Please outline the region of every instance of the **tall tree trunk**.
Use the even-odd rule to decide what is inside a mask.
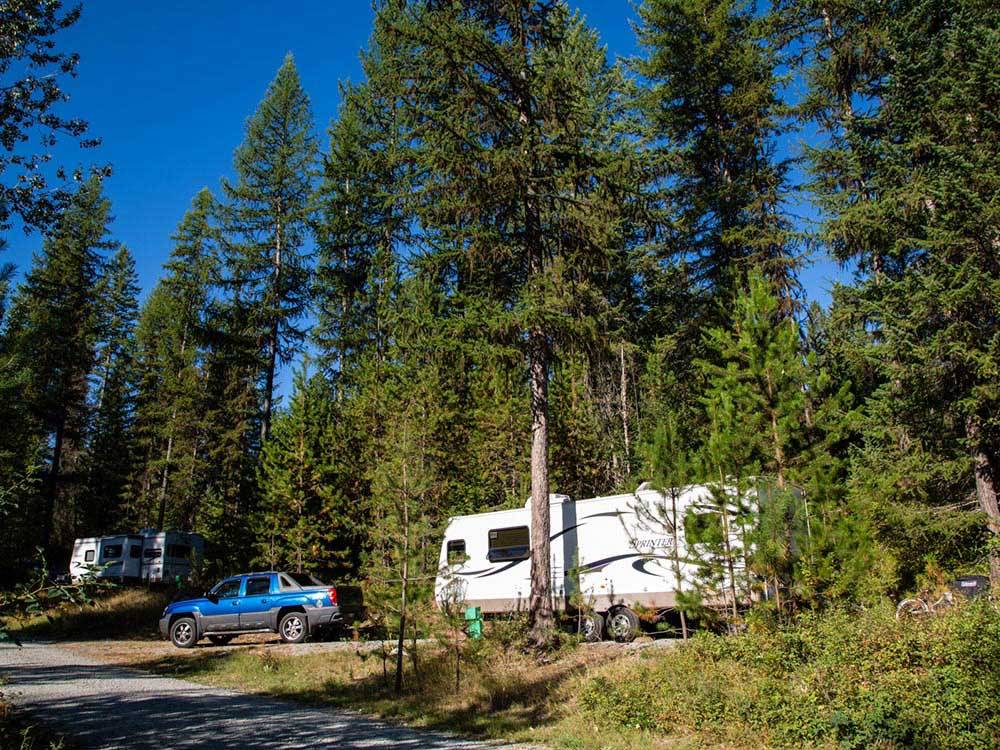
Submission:
[[[547,423],[549,360],[549,343],[544,324],[537,322],[528,330],[529,377],[530,381],[532,433],[531,462],[531,524],[530,537],[531,587],[529,602],[530,640],[540,647],[549,643],[554,629],[554,617],[551,592],[549,486],[547,460]],[[533,175],[535,163],[534,118],[528,71],[530,63],[526,30],[522,22],[518,31],[523,63],[522,72],[516,83],[517,91],[518,122],[524,133],[524,163],[526,167],[522,196],[524,219],[524,238],[528,267],[528,284],[540,281],[545,271],[545,252],[541,224],[541,213]]]
[[[62,457],[65,438],[65,431],[66,417],[65,413],[60,413],[56,420],[52,462],[47,480],[47,486],[45,496],[45,505],[43,510],[42,529],[42,540],[46,550],[51,549],[54,524],[54,516],[59,486]]]
[[[631,476],[629,420],[627,394],[627,377],[624,341],[620,345],[620,398],[624,448],[624,469],[626,477]]]
[[[547,456],[548,342],[543,330],[534,328],[529,335],[532,432],[531,463],[531,538],[530,542],[531,586],[529,605],[530,637],[537,645],[544,645],[550,640],[554,626],[551,592],[550,549],[550,517]]]
[[[673,541],[673,570],[676,582],[678,595],[682,592],[682,572],[680,560],[679,541],[679,532],[678,525],[681,521],[678,517],[677,501],[678,497],[678,493],[677,489],[672,487],[669,491],[670,493],[672,509]],[[684,640],[688,640],[688,630],[685,610],[681,607],[678,607],[681,622],[682,636]]]
[[[977,497],[980,508],[986,516],[988,528],[994,536],[994,543],[1000,536],[1000,503],[998,499],[996,461],[991,459],[981,441],[980,423],[976,417],[971,416],[966,419],[966,432],[973,460]],[[1000,554],[994,548],[989,557],[991,586],[996,590],[1000,588]]]
[[[276,226],[275,245],[275,251],[273,261],[273,276],[272,299],[276,310],[272,310],[267,342],[267,359],[264,394],[263,417],[261,427],[261,447],[265,444],[269,435],[273,406],[273,398],[275,374],[277,363],[279,328],[279,314],[278,309],[281,303],[281,286],[282,252],[283,241],[282,234],[282,225],[279,220]]]
[[[399,628],[397,642],[396,669],[394,689],[397,696],[401,694],[403,685],[404,644],[405,638],[407,602],[408,592],[409,554],[409,535],[408,490],[406,484],[406,469],[404,464],[403,528],[404,540],[401,570],[401,582]]]
[[[172,411],[171,418],[171,425],[169,430],[164,464],[159,491],[158,504],[158,515],[157,530],[163,530],[165,518],[166,494],[167,489],[169,472],[172,456],[174,441],[174,426],[177,414],[177,405],[175,401]]]

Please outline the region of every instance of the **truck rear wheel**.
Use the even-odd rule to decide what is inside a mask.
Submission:
[[[618,642],[623,643],[631,642],[640,632],[640,624],[638,616],[632,611],[626,607],[619,607],[608,613],[607,629],[609,636]]]
[[[186,617],[175,620],[170,628],[170,638],[174,645],[179,648],[190,648],[194,647],[197,641],[196,623],[193,618]]]
[[[306,618],[304,614],[300,612],[290,612],[281,619],[279,626],[279,635],[284,642],[289,643],[299,643],[303,642],[308,634],[308,626]]]

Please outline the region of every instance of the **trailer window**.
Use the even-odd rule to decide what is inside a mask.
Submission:
[[[447,565],[460,565],[468,559],[466,552],[466,545],[465,540],[449,540],[447,543]]]
[[[162,548],[148,548],[143,551],[143,557],[145,560],[149,560],[160,559],[162,552]]]
[[[190,552],[190,547],[186,545],[176,544],[169,544],[167,547],[167,556],[176,559],[187,559]]]
[[[119,545],[108,545],[103,547],[102,552],[103,559],[116,559],[121,557],[122,553],[122,545],[118,544]]]
[[[95,558],[95,550],[90,549],[85,551],[85,562],[93,562]]]
[[[707,512],[696,512],[689,509],[684,518],[684,527],[685,539],[688,544],[721,544],[723,540],[723,527],[721,514],[713,511]]]
[[[131,545],[130,548],[130,555],[129,555],[131,559],[139,559],[141,555],[141,546],[137,545]]]
[[[529,529],[525,526],[509,528],[490,530],[488,536],[488,559],[492,562],[527,559],[529,555]]]

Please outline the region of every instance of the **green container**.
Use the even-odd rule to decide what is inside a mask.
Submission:
[[[480,607],[467,607],[465,611],[466,628],[466,632],[469,637],[473,639],[481,639],[483,636],[483,623]]]

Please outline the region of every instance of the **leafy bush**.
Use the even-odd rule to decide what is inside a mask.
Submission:
[[[1000,614],[984,601],[921,622],[897,623],[888,608],[862,613],[837,612],[800,617],[791,627],[727,637],[703,635],[676,651],[630,663],[624,675],[624,665],[612,665],[586,683],[580,700],[587,714],[603,724],[669,733],[694,730],[722,737],[754,738],[767,747],[816,747],[945,750],[985,750],[1000,746]]]

